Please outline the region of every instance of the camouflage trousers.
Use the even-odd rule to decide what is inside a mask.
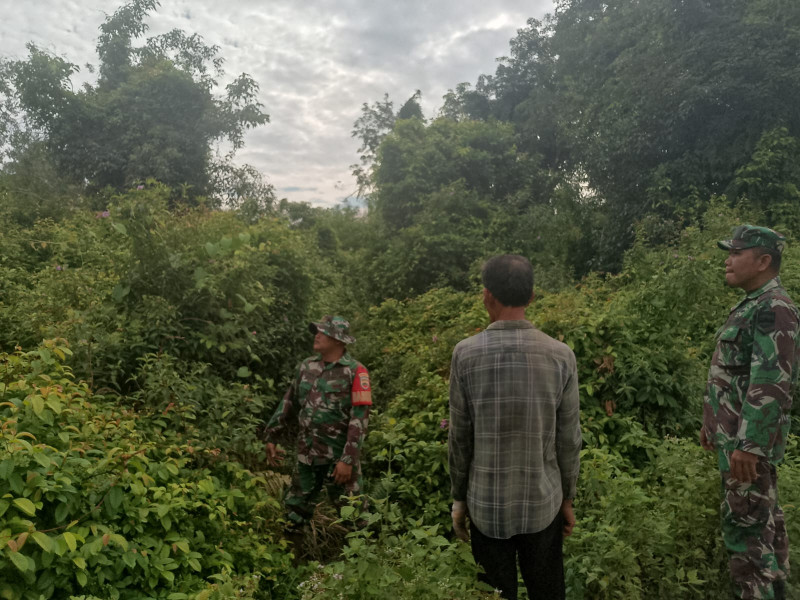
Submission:
[[[329,501],[334,505],[338,507],[344,504],[341,498],[360,494],[362,483],[360,465],[354,465],[352,479],[343,485],[336,484],[332,476],[336,463],[309,465],[297,462],[291,484],[284,499],[289,519],[296,524],[303,524],[311,519],[321,491],[325,487]]]
[[[736,598],[773,600],[782,598],[784,586],[789,574],[788,540],[783,512],[778,504],[776,468],[765,458],[758,459],[756,480],[748,484],[732,479],[730,472],[730,452],[720,450],[718,454],[722,483],[721,515],[723,540],[729,553],[731,578]]]

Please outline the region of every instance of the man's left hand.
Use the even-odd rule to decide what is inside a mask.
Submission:
[[[352,465],[339,461],[336,465],[332,474],[333,477],[336,484],[340,485],[344,485],[350,481],[352,476]]]
[[[758,455],[740,450],[735,450],[732,454],[730,460],[730,473],[733,478],[743,483],[750,483],[757,478],[757,473],[756,466],[759,459]]]

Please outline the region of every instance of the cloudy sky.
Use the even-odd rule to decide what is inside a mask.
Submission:
[[[425,117],[434,116],[447,89],[464,80],[474,84],[479,74],[494,73],[497,57],[508,54],[508,42],[531,16],[540,19],[554,8],[552,0],[284,0],[161,0],[161,7],[147,19],[150,36],[177,28],[202,35],[207,43],[219,45],[229,78],[246,71],[261,85],[260,99],[272,122],[248,134],[245,147],[236,158],[257,167],[275,187],[278,196],[319,205],[336,205],[356,189],[349,166],[357,161],[358,142],[350,134],[364,102],[372,103],[388,93],[397,110],[416,89],[422,90]],[[0,0],[0,56],[25,58],[25,44],[30,41],[77,64],[97,63],[95,48],[99,25],[122,4],[123,0]],[[84,68],[80,76],[91,78]]]

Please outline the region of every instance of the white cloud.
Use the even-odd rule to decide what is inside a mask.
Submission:
[[[348,166],[357,161],[358,140],[351,138],[352,123],[359,117],[362,103],[371,103],[388,93],[397,108],[419,88],[423,94],[423,110],[430,117],[440,105],[442,94],[462,81],[474,82],[480,74],[494,73],[497,57],[508,54],[508,42],[530,17],[540,18],[554,7],[551,0],[500,0],[490,3],[480,0],[406,0],[402,2],[355,0],[270,0],[230,0],[221,4],[211,0],[163,0],[160,8],[148,18],[150,36],[177,28],[202,35],[207,43],[219,45],[229,79],[246,71],[260,84],[260,100],[272,119],[268,125],[248,133],[245,147],[238,155],[238,161],[250,163],[264,173],[282,197],[333,206],[356,188]],[[77,64],[96,63],[95,48],[99,25],[122,4],[121,0],[0,0],[0,56],[19,58],[26,56],[25,43],[30,41]],[[93,77],[83,69],[74,82],[76,86]]]

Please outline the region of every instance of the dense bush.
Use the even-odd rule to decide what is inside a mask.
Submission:
[[[349,519],[362,518],[370,524],[369,528],[350,533],[341,560],[322,566],[300,585],[301,600],[335,599],[380,600],[391,597],[400,600],[416,600],[422,598],[433,600],[457,600],[500,599],[486,584],[476,584],[477,570],[468,545],[444,538],[441,525],[425,525],[424,520],[405,517],[401,507],[384,500],[373,503],[374,513],[358,513],[351,507],[345,507],[342,512]]]
[[[92,394],[85,383],[76,383],[62,362],[71,351],[60,341],[51,341],[34,351],[0,355],[0,416],[3,422],[0,461],[0,593],[11,600],[83,594],[107,598],[188,598],[190,594],[216,591],[208,583],[249,577],[256,597],[283,598],[293,591],[296,577],[285,542],[279,537],[281,508],[275,496],[284,483],[273,476],[255,473],[228,459],[223,451],[187,422],[179,433],[169,429],[170,412],[133,411]],[[187,408],[179,398],[174,404],[174,413],[188,415]]]
[[[254,224],[244,224],[235,213],[194,209],[170,213],[166,207],[169,190],[154,183],[116,198],[107,211],[91,214],[81,213],[62,223],[41,222],[29,231],[12,230],[12,236],[2,242],[2,251],[17,259],[0,262],[5,307],[0,313],[1,342],[9,349],[16,343],[30,348],[44,338],[65,337],[74,345],[76,373],[97,388],[106,387],[124,391],[140,356],[165,351],[185,361],[207,363],[211,372],[228,379],[249,378],[253,372],[266,379],[283,378],[308,342],[303,325],[310,302],[323,290],[311,286],[316,268],[315,254],[301,232],[293,232],[280,220],[266,217]]]

